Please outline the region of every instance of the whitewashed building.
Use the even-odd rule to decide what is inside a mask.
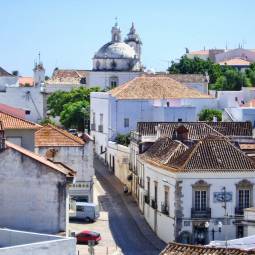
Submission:
[[[0,91],[3,91],[4,90],[6,86],[12,86],[17,87],[18,85],[18,77],[13,75],[9,73],[1,67],[0,68]]]
[[[95,152],[106,160],[106,151],[108,140],[114,141],[117,134],[127,134],[132,130],[136,129],[137,122],[142,121],[166,121],[181,122],[196,121],[198,113],[205,108],[215,108],[217,104],[216,100],[211,96],[202,93],[197,90],[188,87],[166,76],[150,76],[146,75],[134,79],[107,92],[95,92],[91,93],[91,134],[95,142]]]
[[[69,201],[67,189],[70,182],[72,184],[75,173],[73,170],[61,163],[56,164],[38,155],[19,146],[6,141],[4,137],[4,131],[1,129],[0,138],[0,201],[1,205],[0,222],[0,226],[20,230],[32,231],[42,233],[58,233],[67,230]]]
[[[225,137],[212,135],[204,138],[196,142],[188,139],[188,131],[184,126],[177,128],[176,140],[166,137],[159,138],[145,153],[138,157],[137,170],[139,178],[139,206],[149,224],[159,237],[166,242],[175,241],[186,243],[204,244],[212,240],[225,240],[225,235],[229,239],[244,236],[244,228],[242,223],[243,215],[243,209],[253,206],[254,202],[254,196],[255,166],[254,162],[235,146]],[[219,231],[218,227],[219,223],[224,224]]]
[[[54,162],[61,162],[68,166],[76,171],[75,182],[69,186],[69,193],[72,199],[76,199],[80,201],[93,202],[93,178],[95,174],[93,164],[93,142],[91,138],[87,135],[85,141],[78,137],[73,135],[66,131],[55,126],[49,124],[39,129],[35,134],[35,151],[48,159],[52,160]]]
[[[76,239],[73,237],[64,237],[57,235],[53,235],[21,231],[10,229],[0,228],[0,255],[22,255],[20,254],[33,255],[35,254],[40,255],[76,255]]]

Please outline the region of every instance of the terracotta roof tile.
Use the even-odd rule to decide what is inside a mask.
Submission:
[[[87,71],[83,70],[67,69],[58,69],[53,72],[52,78],[49,82],[48,80],[49,83],[52,82],[68,83],[73,82],[80,84],[81,78],[86,77]]]
[[[29,86],[33,86],[34,85],[34,81],[33,77],[19,77],[18,82],[20,86],[24,86],[28,84]]]
[[[61,166],[59,165],[60,163],[56,163],[56,164],[37,154],[15,144],[14,144],[7,141],[6,142],[7,149],[10,148],[21,153],[26,156],[31,158],[53,169],[66,175],[67,176],[73,176],[75,175],[75,171],[61,163]]]
[[[159,138],[146,152],[141,155],[141,158],[147,160],[152,161],[159,164],[168,164],[172,162],[186,150],[188,149],[188,147],[179,141],[175,141],[167,137],[163,137],[165,138]]]
[[[209,54],[209,50],[195,50],[197,51],[192,51],[188,54],[201,55],[208,55]]]
[[[174,123],[160,124],[158,125],[158,129],[161,137],[166,137],[166,136],[171,138],[174,137],[176,129],[182,126],[187,129],[188,133],[188,139],[193,140],[198,140],[206,137],[210,135],[222,136],[222,134],[217,131],[209,126],[205,123],[197,122],[189,122],[191,123],[185,122],[187,123],[179,122],[172,122]]]
[[[227,255],[225,254],[234,255],[248,255],[255,254],[255,252],[251,250],[249,251],[242,250],[233,248],[228,248],[226,252],[226,248],[208,247],[205,246],[191,245],[176,243],[169,243],[166,247],[160,254],[161,255]]]
[[[25,119],[26,113],[25,115],[25,110],[18,108],[13,107],[5,104],[0,103],[0,112],[1,112],[13,115],[13,116],[18,117],[24,119]]]
[[[255,171],[255,163],[247,156],[240,150],[229,142],[227,138],[223,137],[208,136],[197,143],[189,149],[187,150],[178,158],[173,163],[169,164],[180,171],[218,171],[226,171],[224,170],[233,171]]]
[[[0,68],[0,78],[1,76],[4,77],[9,76],[13,76],[13,75],[9,73],[1,67]]]
[[[41,127],[40,125],[29,121],[24,119],[2,111],[0,111],[0,120],[3,124],[4,129],[37,129]]]
[[[255,99],[253,99],[248,102],[240,106],[243,107],[249,107],[254,108],[255,106]]]
[[[153,76],[153,77],[144,75],[146,76],[137,77],[130,81],[109,91],[111,95],[119,99],[148,99],[146,100],[153,99],[161,99],[182,98],[213,98],[212,96],[202,93],[197,90],[189,88],[185,85],[169,77],[165,76]]]
[[[252,123],[249,121],[245,122],[206,122],[206,124],[210,126],[214,129],[226,136],[252,136],[252,132],[253,128],[252,127]]]
[[[251,62],[240,58],[232,58],[234,59],[225,60],[218,63],[221,65],[236,66],[248,66],[252,63]]]
[[[68,132],[55,126],[49,124],[45,126],[44,126],[35,133],[35,147],[54,146],[84,146],[85,142],[80,138],[71,134]]]
[[[189,139],[200,139],[210,134],[215,134],[229,136],[248,136],[248,137],[252,136],[252,126],[251,122],[137,122],[137,131],[140,135],[149,136],[155,136],[157,133],[157,129],[160,128],[161,136],[172,136],[175,129],[183,124],[189,131]]]

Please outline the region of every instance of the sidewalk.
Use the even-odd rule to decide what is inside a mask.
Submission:
[[[94,164],[96,171],[96,175],[100,175],[104,178],[107,179],[108,183],[117,191],[124,203],[135,222],[140,230],[148,241],[156,248],[161,252],[166,245],[164,242],[159,239],[149,226],[145,220],[145,219],[141,212],[139,211],[138,206],[134,199],[129,195],[125,195],[123,192],[123,185],[106,167],[100,160],[96,159],[95,160]]]

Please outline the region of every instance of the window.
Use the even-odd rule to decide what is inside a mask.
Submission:
[[[25,114],[28,115],[30,115],[31,111],[29,110],[25,110]]]
[[[103,115],[104,114],[100,113],[100,125],[103,125]]]
[[[242,211],[244,209],[253,206],[252,201],[253,187],[253,183],[252,183],[248,180],[244,179],[237,183],[236,186],[236,193],[237,205],[238,209]]]
[[[166,103],[167,107],[170,107],[170,102],[168,102]]]
[[[92,123],[95,124],[95,112],[93,112]]]
[[[239,195],[239,207],[240,209],[249,208],[250,206],[250,190],[248,189],[240,189],[239,192],[238,197]]]
[[[110,88],[116,88],[114,87],[118,86],[119,80],[117,76],[113,76],[109,78],[109,84]]]
[[[129,127],[129,118],[124,118],[124,126],[125,128]]]
[[[196,190],[195,193],[195,210],[200,211],[205,211],[207,206],[207,191],[205,190]]]
[[[147,186],[148,196],[150,199],[150,179],[151,178],[147,177]]]
[[[157,204],[158,190],[158,184],[155,180],[154,185],[154,195],[155,203]]]
[[[76,211],[79,212],[84,212],[84,208],[85,210],[84,206],[76,206]]]
[[[169,207],[169,187],[167,186],[165,186],[164,191],[164,204],[168,209]]]
[[[182,122],[182,118],[178,118],[178,122]]]

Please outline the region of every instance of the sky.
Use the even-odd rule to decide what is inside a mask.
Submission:
[[[255,21],[254,16],[255,4],[254,0],[144,0],[131,0],[125,1],[105,0],[0,0],[0,22],[1,26],[0,43],[0,66],[9,71],[18,70],[22,76],[31,76],[34,62],[38,57],[39,50],[46,70],[46,74],[50,76],[55,67],[66,69],[92,69],[92,57],[101,46],[111,40],[110,32],[117,16],[123,39],[128,32],[133,21],[143,42],[142,53],[142,62],[145,67],[154,69],[158,71],[165,71],[172,60],[177,61],[185,52],[186,47],[190,50],[195,50],[213,48],[236,48],[241,43],[246,48],[255,48]]]

